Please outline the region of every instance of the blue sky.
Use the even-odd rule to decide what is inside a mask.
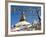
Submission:
[[[20,21],[20,17],[23,11],[24,12],[25,12],[26,21],[30,23],[31,23],[35,20],[38,20],[37,11],[38,10],[39,10],[39,14],[41,17],[41,7],[31,6],[19,6],[11,5],[11,25],[14,25]]]

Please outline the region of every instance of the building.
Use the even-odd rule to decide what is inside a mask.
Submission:
[[[24,12],[22,12],[20,20],[21,21],[16,24],[14,25],[16,25],[15,30],[16,31],[29,31],[31,29],[28,27],[32,26],[28,21],[27,23],[26,18]]]

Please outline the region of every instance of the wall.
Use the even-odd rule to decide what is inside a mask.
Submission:
[[[5,1],[4,0],[0,0],[0,37],[5,37]],[[9,36],[9,37],[46,37],[46,29],[45,29],[45,34],[44,35],[42,34],[42,35],[29,35],[29,36]],[[45,0],[25,0],[25,1],[32,1],[32,2],[45,2],[46,3]],[[45,15],[45,22],[46,22],[46,15]],[[45,28],[46,28],[46,23],[45,23]],[[24,0],[21,0],[21,1],[24,1]],[[45,11],[45,14],[46,14],[46,11]],[[14,1],[14,0],[13,0]],[[20,0],[19,0],[20,1]],[[46,8],[46,7],[45,8]]]
[[[0,37],[5,37],[5,0],[0,0]]]

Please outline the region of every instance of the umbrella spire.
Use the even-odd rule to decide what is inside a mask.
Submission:
[[[21,16],[20,21],[25,21],[26,20],[24,12],[22,12]]]

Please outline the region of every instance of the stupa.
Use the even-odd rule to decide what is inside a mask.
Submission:
[[[19,21],[16,25],[15,23],[16,27],[15,29],[16,31],[23,30],[29,30],[29,27],[32,26],[30,23],[26,21],[26,18],[24,12],[22,12],[20,20],[20,23]]]

